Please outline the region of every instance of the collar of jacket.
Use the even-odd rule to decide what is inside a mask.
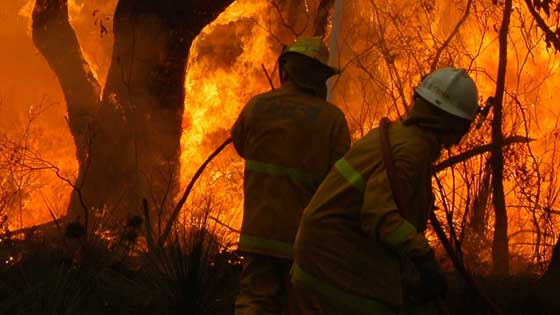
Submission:
[[[284,91],[297,93],[300,94],[305,94],[310,96],[319,97],[316,92],[313,89],[307,88],[302,87],[296,83],[292,81],[285,81],[281,86],[279,89]]]
[[[421,135],[429,145],[431,150],[430,157],[431,155],[432,162],[434,162],[439,159],[442,149],[442,145],[437,135],[434,130],[417,126],[417,128],[421,131]]]

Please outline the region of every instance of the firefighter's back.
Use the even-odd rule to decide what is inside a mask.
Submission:
[[[254,97],[242,111],[242,121],[233,133],[236,146],[246,161],[244,189],[245,195],[244,215],[240,245],[242,250],[287,258],[291,257],[291,245],[296,232],[301,214],[314,192],[333,164],[348,148],[349,138],[344,115],[337,107],[320,98],[305,93],[295,85],[287,84],[281,88]]]

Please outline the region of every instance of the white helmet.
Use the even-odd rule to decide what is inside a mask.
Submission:
[[[478,93],[477,88],[474,82],[464,69],[452,68],[441,68],[427,76],[415,90],[418,95],[433,105],[450,114],[469,120],[473,120],[479,111],[478,100]]]

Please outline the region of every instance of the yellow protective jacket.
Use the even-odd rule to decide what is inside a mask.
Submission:
[[[399,184],[408,209],[402,209],[402,217],[397,207],[383,163],[379,129],[375,129],[355,144],[343,158],[339,160],[320,186],[304,212],[295,243],[292,281],[299,286],[320,293],[329,301],[349,310],[349,314],[397,314],[402,303],[401,274],[401,254],[425,254],[431,250],[422,234],[416,231],[423,231],[433,204],[431,185],[432,164],[439,154],[440,147],[435,134],[415,126],[406,126],[399,122],[391,124],[388,135]]]
[[[232,137],[236,150],[246,161],[244,180],[244,212],[239,245],[239,249],[243,251],[291,259],[293,252],[293,243],[302,212],[320,183],[336,161],[346,153],[350,145],[350,138],[344,114],[335,106],[322,99],[309,94],[292,83],[286,83],[280,88],[254,97],[243,109],[232,129]]]

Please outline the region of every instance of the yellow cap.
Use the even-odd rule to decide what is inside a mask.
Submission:
[[[314,37],[304,37],[298,38],[293,44],[285,46],[282,52],[281,57],[288,53],[297,53],[311,58],[332,69],[335,74],[341,72],[337,69],[329,66],[329,51],[327,47],[323,42],[321,36],[316,36]]]

